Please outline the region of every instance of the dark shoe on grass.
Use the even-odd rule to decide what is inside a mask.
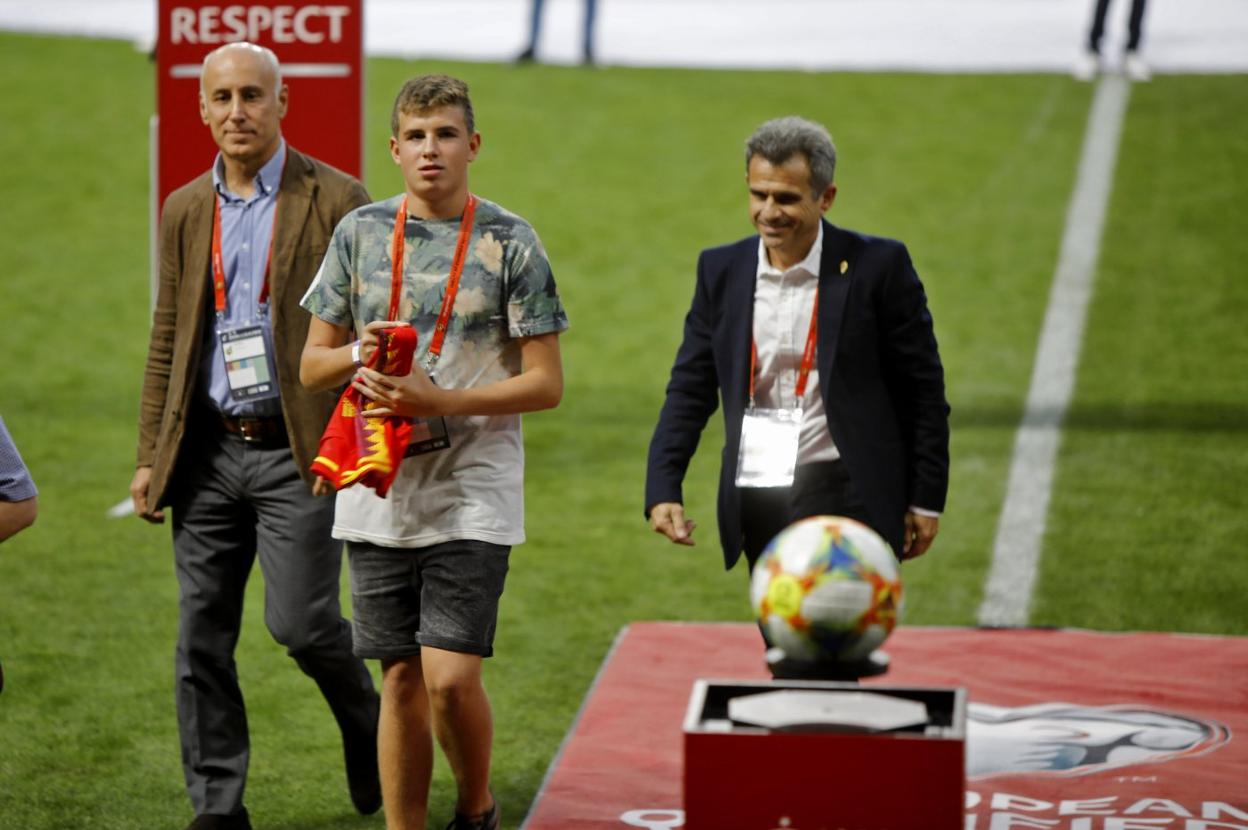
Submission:
[[[447,825],[446,830],[498,830],[501,818],[501,812],[497,800],[494,798],[494,803],[486,813],[475,816],[465,816],[457,812],[453,820]]]
[[[198,816],[187,826],[186,830],[252,830],[247,811],[243,809],[236,813],[227,815],[217,814],[202,814]]]

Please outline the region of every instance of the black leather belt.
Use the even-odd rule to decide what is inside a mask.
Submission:
[[[217,415],[217,419],[225,432],[241,437],[244,442],[274,446],[289,446],[289,441],[283,417],[279,416],[261,417],[235,417],[224,415]]]

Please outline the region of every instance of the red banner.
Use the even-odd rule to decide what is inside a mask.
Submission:
[[[155,216],[169,193],[206,170],[217,152],[209,130],[200,119],[198,100],[200,72],[205,55],[223,44],[245,40],[273,49],[281,63],[283,81],[289,88],[289,107],[281,128],[289,144],[359,178],[363,169],[363,19],[363,0],[337,0],[331,4],[291,0],[285,3],[217,3],[200,0],[159,0],[157,32],[157,123],[154,143],[153,188]]]

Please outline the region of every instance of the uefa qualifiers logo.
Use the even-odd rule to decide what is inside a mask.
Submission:
[[[1228,743],[1231,731],[1220,723],[1133,705],[1087,706],[1056,702],[1013,708],[971,702],[967,708],[967,778],[979,779],[1012,774],[1052,774],[1070,776],[1084,775],[1120,767],[1163,762],[1206,754]]]
[[[966,756],[968,781],[1010,775],[1075,777],[1136,765],[1161,763],[1208,754],[1230,742],[1231,730],[1222,723],[1131,704],[1092,706],[1055,702],[1013,708],[973,702],[967,705]],[[677,830],[686,824],[683,809],[635,809],[618,816],[623,825],[648,830]],[[801,830],[782,817],[774,830]],[[968,828],[976,826],[968,815]]]

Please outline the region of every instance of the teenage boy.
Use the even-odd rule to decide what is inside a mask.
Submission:
[[[569,325],[544,251],[531,225],[498,205],[469,193],[467,169],[481,148],[466,84],[456,78],[432,74],[406,82],[392,108],[390,154],[403,173],[404,193],[353,211],[338,225],[320,272],[302,302],[313,315],[301,366],[301,380],[311,389],[334,388],[348,381],[374,405],[369,416],[413,418],[413,440],[385,499],[363,485],[343,489],[338,498],[334,536],[347,541],[354,610],[356,655],[382,660],[383,682],[379,754],[387,827],[391,830],[424,830],[435,734],[457,779],[458,799],[450,830],[490,830],[499,826],[499,807],[488,787],[493,718],[481,678],[482,658],[490,656],[510,547],[523,541],[523,449],[519,414],[556,407],[562,396],[563,380],[558,336]],[[366,368],[383,328],[410,324],[418,334],[416,361],[409,375],[394,377]]]

